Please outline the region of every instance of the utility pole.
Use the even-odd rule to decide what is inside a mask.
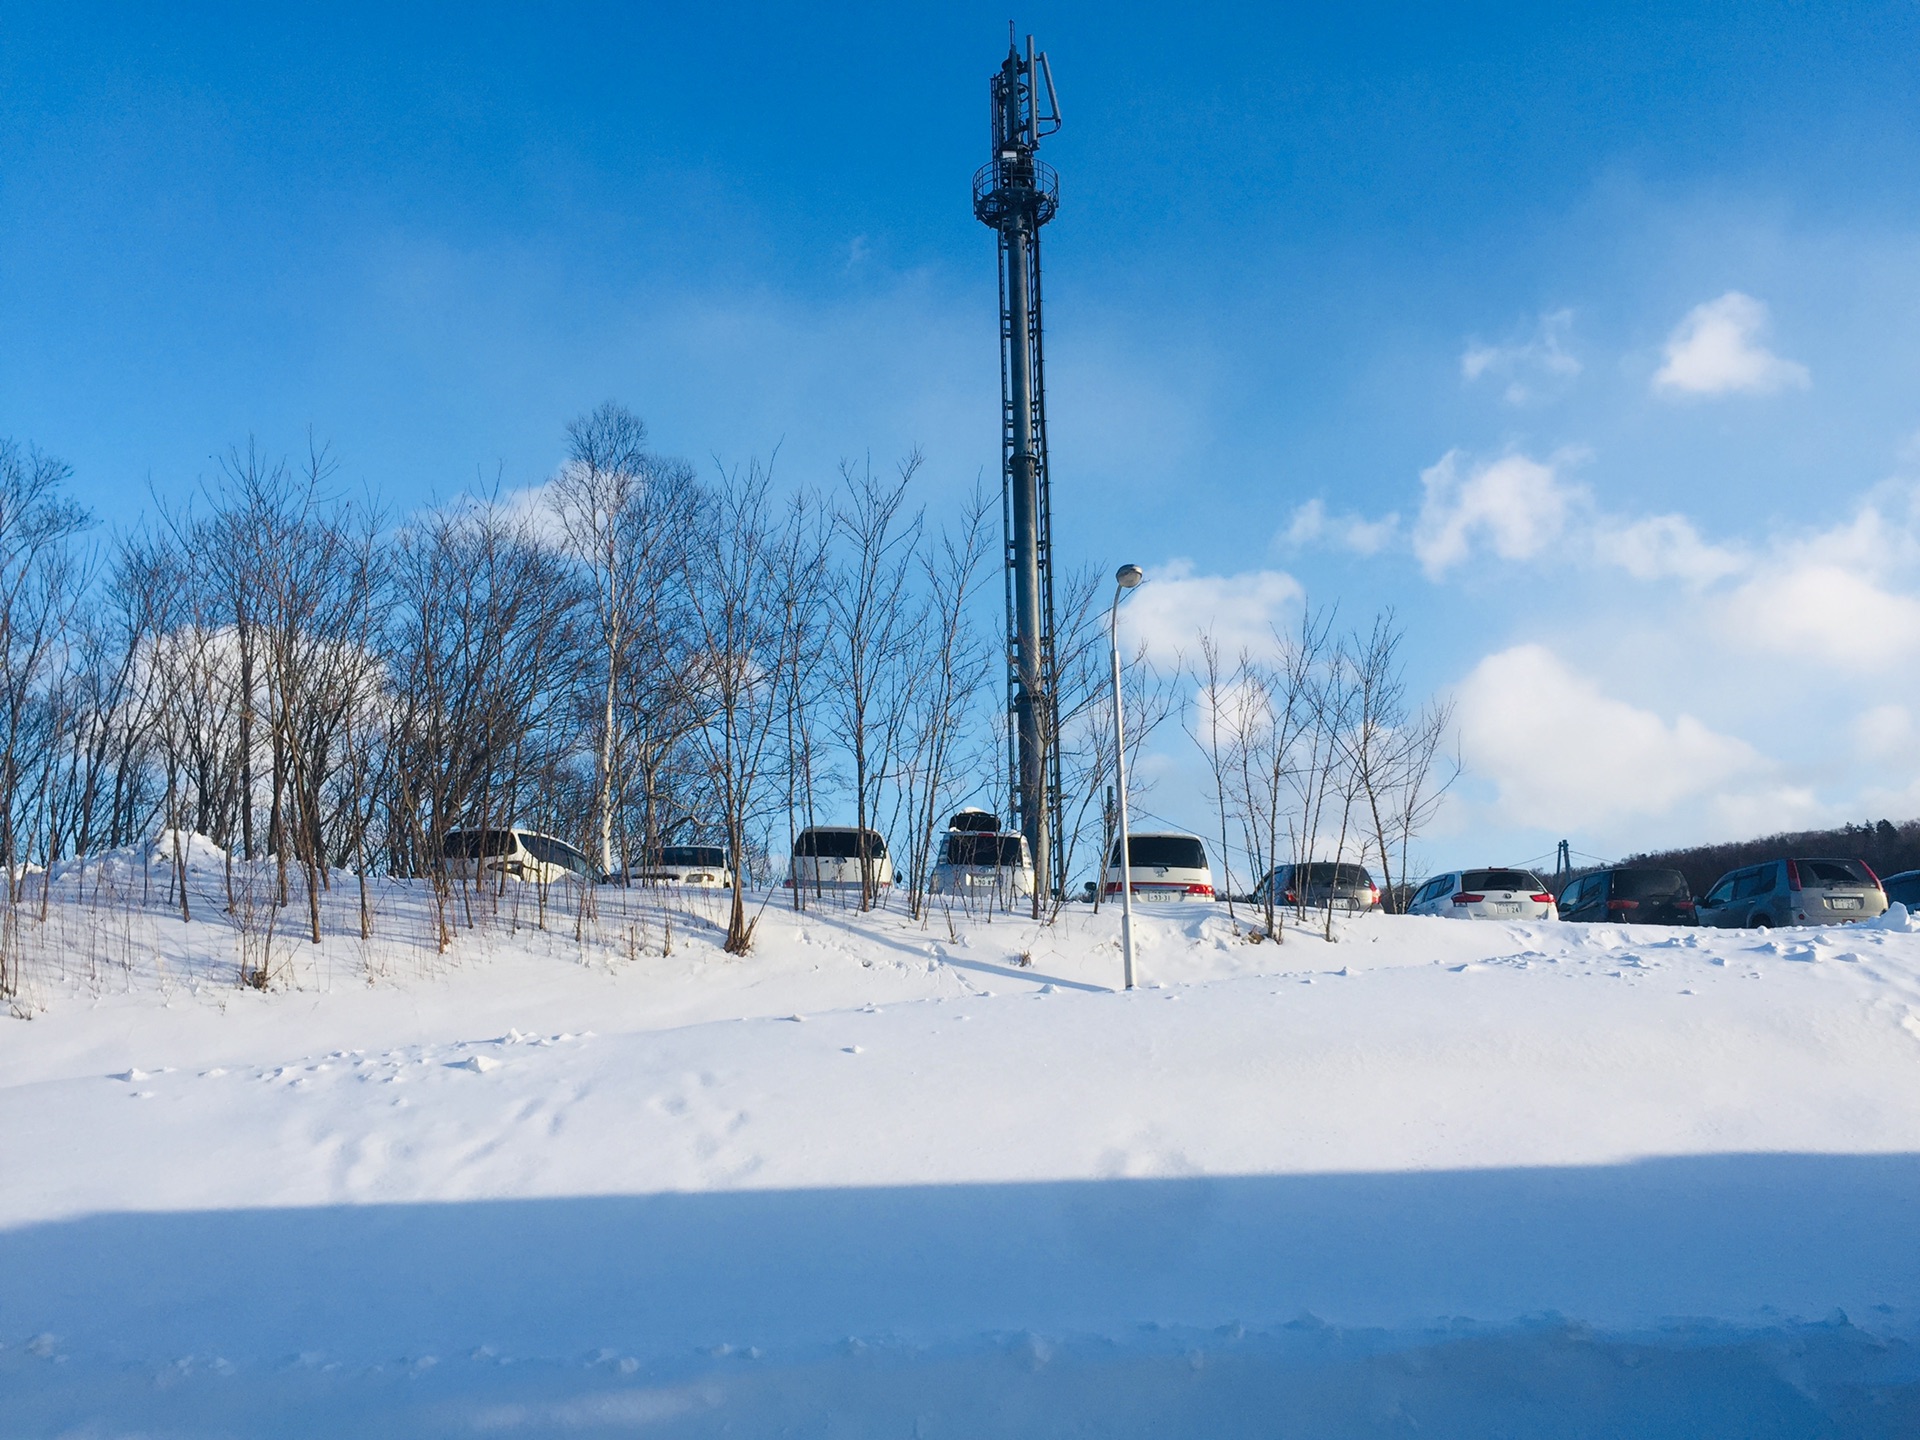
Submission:
[[[1010,26],[1009,51],[990,81],[991,159],[973,178],[975,216],[997,232],[999,261],[1003,466],[1003,521],[1005,528],[1010,789],[1016,825],[1027,839],[1036,871],[1035,906],[1038,914],[1043,890],[1064,891],[1063,858],[1056,844],[1062,817],[1061,773],[1055,738],[1054,609],[1042,343],[1040,229],[1058,212],[1058,176],[1035,157],[1040,140],[1060,128],[1060,114],[1046,55],[1036,52],[1030,35],[1023,56]]]

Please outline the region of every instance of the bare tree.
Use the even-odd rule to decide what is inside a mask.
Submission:
[[[905,696],[911,733],[906,792],[909,798],[909,906],[918,918],[931,866],[939,815],[948,802],[956,755],[975,701],[988,673],[989,657],[971,622],[971,609],[988,568],[994,505],[977,486],[954,526],[942,533],[937,551],[922,558],[922,577],[927,591],[926,622],[919,628],[910,668],[914,679]]]
[[[1383,906],[1391,912],[1400,908],[1400,892],[1406,882],[1406,854],[1413,838],[1429,822],[1459,772],[1457,763],[1450,774],[1437,778],[1433,769],[1452,723],[1452,703],[1436,700],[1414,712],[1409,706],[1400,651],[1404,636],[1391,609],[1377,616],[1369,633],[1351,637],[1344,660],[1351,697],[1349,718],[1337,734],[1357,797],[1364,806],[1370,840],[1381,865]]]
[[[587,573],[600,700],[594,720],[597,737],[594,801],[595,853],[604,872],[615,869],[614,838],[623,767],[622,692],[632,693],[636,675],[657,675],[659,622],[672,575],[680,568],[677,547],[685,541],[694,489],[691,467],[650,454],[645,424],[628,409],[609,401],[568,424],[569,458],[550,486],[550,498],[571,552]],[[639,737],[650,781],[671,742],[652,732]],[[630,708],[625,713],[658,715],[657,707]],[[649,848],[661,838],[649,833]],[[684,706],[667,707],[684,715]]]
[[[827,590],[830,725],[849,759],[861,864],[861,910],[872,909],[876,898],[877,858],[870,850],[867,833],[877,825],[882,789],[891,777],[912,678],[909,664],[919,613],[911,587],[922,516],[902,514],[906,493],[921,460],[917,451],[901,462],[892,481],[881,480],[870,467],[841,466],[842,492],[834,512],[833,529],[842,554]]]
[[[823,560],[809,547],[809,527],[800,506],[777,517],[769,498],[769,476],[757,463],[721,477],[701,532],[689,548],[686,588],[702,654],[697,676],[700,713],[706,718],[698,733],[735,869],[725,949],[731,954],[744,955],[751,946],[753,928],[746,918],[744,897],[750,830],[759,818],[770,745],[786,714],[788,621],[798,608],[790,598],[821,583]]]
[[[64,637],[86,578],[68,543],[90,522],[83,510],[60,493],[72,473],[63,461],[0,439],[0,862],[6,865],[9,903],[17,899],[22,853],[23,804],[30,807],[31,799],[22,794],[21,779],[28,760],[27,744],[37,702],[61,656]]]
[[[1217,643],[1210,629],[1200,634],[1199,701],[1201,712],[1187,732],[1207,762],[1214,789],[1216,813],[1220,823],[1221,857],[1230,921],[1234,918],[1230,836],[1231,807],[1228,800],[1228,777],[1235,771],[1237,731],[1231,721],[1223,726],[1222,710],[1238,702],[1251,659],[1244,650],[1232,670],[1226,669]]]

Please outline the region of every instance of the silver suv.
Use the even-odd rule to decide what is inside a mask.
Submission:
[[[1737,870],[1722,877],[1696,905],[1700,925],[1730,928],[1843,923],[1876,917],[1887,909],[1887,897],[1873,871],[1862,860],[1817,858],[1773,861]]]

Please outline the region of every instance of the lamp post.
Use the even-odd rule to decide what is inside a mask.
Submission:
[[[1118,647],[1117,628],[1118,607],[1124,595],[1142,582],[1144,574],[1139,565],[1125,564],[1116,571],[1116,589],[1110,612],[1110,634],[1112,669],[1112,693],[1116,765],[1117,831],[1122,907],[1122,937],[1124,960],[1124,984],[1127,991],[1135,988],[1135,953],[1132,920],[1132,900],[1120,652]]]

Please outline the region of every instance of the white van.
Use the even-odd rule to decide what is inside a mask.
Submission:
[[[601,879],[598,869],[581,851],[554,836],[517,828],[449,831],[442,845],[442,857],[448,874],[455,879],[473,880],[480,873],[547,885],[567,880],[591,884]]]
[[[815,889],[859,889],[862,884],[862,850],[871,865],[873,883],[876,890],[892,885],[893,871],[883,838],[877,832],[849,826],[817,826],[804,829],[795,840],[787,885]]]
[[[1030,898],[1034,892],[1034,871],[1026,838],[1021,834],[952,829],[944,835],[928,881],[928,893],[964,899],[976,898],[1002,903],[1018,898]]]
[[[1149,900],[1212,900],[1216,897],[1203,841],[1195,835],[1171,833],[1132,833],[1128,838],[1128,856],[1132,891],[1135,898]],[[1118,898],[1121,886],[1121,842],[1114,840],[1103,882],[1103,894]]]
[[[706,845],[668,845],[642,857],[640,861],[628,869],[626,878],[630,884],[674,885],[698,888],[731,889],[734,883],[726,847]]]

